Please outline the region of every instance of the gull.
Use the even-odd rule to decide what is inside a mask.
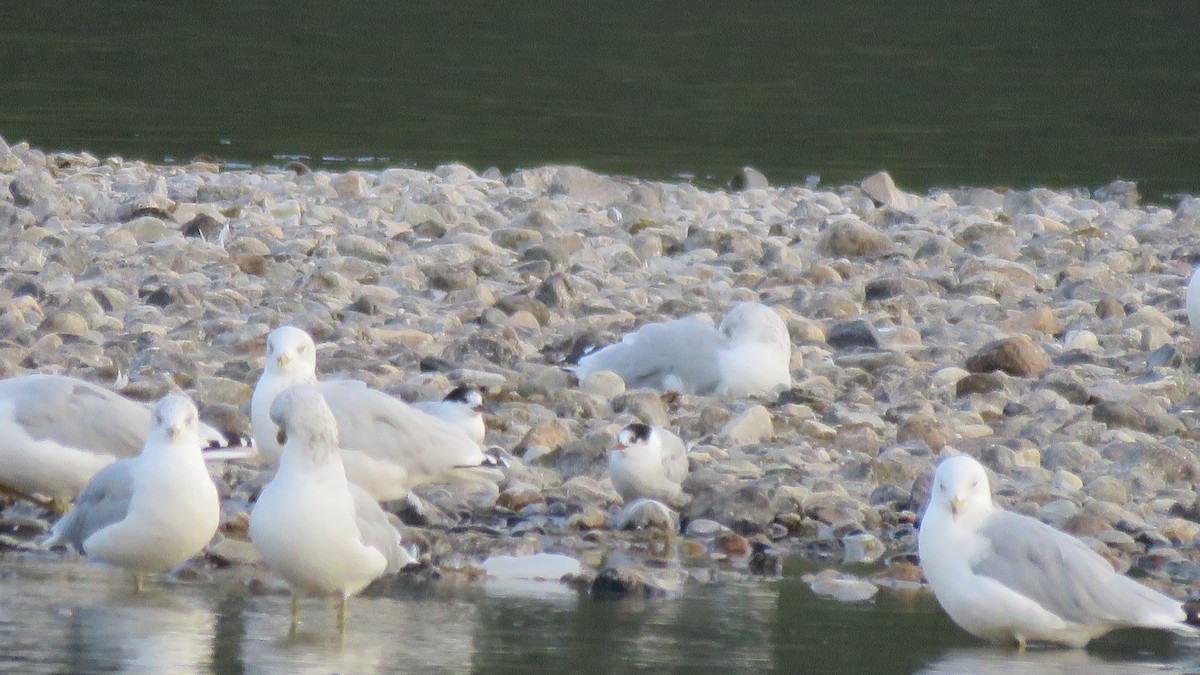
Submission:
[[[144,447],[137,457],[118,460],[99,470],[80,493],[73,508],[53,526],[45,545],[70,544],[90,559],[129,570],[134,573],[135,589],[140,591],[145,574],[169,570],[195,555],[210,541],[218,526],[220,509],[217,491],[202,457],[197,410],[189,398],[181,394],[170,394],[159,401],[153,409]]]
[[[348,479],[366,489],[375,499],[383,501],[405,497],[409,487],[421,483],[457,480],[493,483],[501,478],[496,459],[483,451],[465,432],[442,420],[422,412],[383,392],[369,388],[362,381],[348,380],[317,381],[315,345],[311,337],[299,328],[285,326],[273,330],[268,337],[265,369],[257,383],[251,400],[251,427],[254,441],[263,459],[270,465],[278,464],[281,451],[269,413],[275,397],[290,386],[303,383],[317,386],[337,421],[342,459]]]
[[[623,337],[621,341],[582,356],[573,370],[580,381],[594,372],[609,370],[621,376],[628,388],[645,388],[689,394],[745,396],[791,386],[790,370],[791,344],[786,325],[774,310],[760,303],[744,302],[732,307],[716,329],[700,318],[690,317],[645,325]]]
[[[460,385],[452,390],[440,401],[423,401],[412,404],[413,407],[425,413],[441,419],[463,430],[471,440],[478,444],[483,445],[486,431],[483,413],[487,412],[480,389],[471,385]]]
[[[338,629],[344,632],[348,599],[384,573],[396,572],[414,560],[400,545],[400,536],[376,501],[365,490],[347,480],[339,450],[337,422],[317,387],[303,384],[291,387],[275,398],[268,413],[284,443],[277,471],[257,499],[250,516],[249,535],[266,564],[284,578],[292,590],[291,619],[293,632],[298,624],[299,596],[339,596]]]
[[[666,502],[678,500],[682,494],[681,484],[689,471],[688,460],[684,443],[679,437],[664,428],[634,422],[620,430],[609,453],[608,469],[614,487],[626,503],[645,498]]]
[[[1075,538],[1029,517],[994,506],[985,469],[976,460],[961,454],[942,461],[935,473],[931,497],[920,527],[918,544],[921,567],[938,601],[956,624],[975,636],[993,643],[1010,643],[1021,649],[1032,640],[1079,648],[1115,628],[1138,627],[1170,630],[1181,634],[1197,635],[1196,629],[1184,623],[1188,617],[1180,602],[1115,572],[1109,562]]]
[[[0,489],[50,508],[69,502],[99,470],[119,459],[136,456],[146,443],[152,415],[150,408],[97,385],[68,376],[47,374],[34,374],[0,380]],[[197,447],[227,446],[231,442],[214,428],[201,422],[198,426]],[[49,501],[37,499],[34,495],[44,495]]]

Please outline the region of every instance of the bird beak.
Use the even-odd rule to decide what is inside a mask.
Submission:
[[[281,353],[276,360],[278,368],[283,368],[289,363],[291,359],[287,353]]]
[[[950,499],[950,508],[953,519],[957,519],[957,517],[961,511],[963,506],[964,501],[963,497],[955,496]]]
[[[174,423],[167,425],[166,430],[165,428],[168,437],[172,440],[178,440],[184,432],[185,425],[181,423]]]
[[[627,449],[627,446],[621,443],[617,443],[612,447],[611,446],[610,451],[623,452]]]
[[[480,414],[494,414],[495,411],[489,406],[486,404],[482,404],[472,408],[473,412]]]

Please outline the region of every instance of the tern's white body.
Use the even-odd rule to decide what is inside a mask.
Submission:
[[[614,488],[627,504],[641,497],[667,502],[680,498],[682,490],[681,484],[688,472],[688,461],[684,442],[665,428],[636,424],[621,430],[618,434],[616,443],[609,453],[608,469]]]

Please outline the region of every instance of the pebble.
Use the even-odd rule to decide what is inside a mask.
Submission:
[[[815,576],[810,582],[810,587],[816,595],[830,597],[841,602],[862,602],[872,599],[878,592],[879,588],[870,582],[847,575],[840,575],[834,570],[828,570]]]

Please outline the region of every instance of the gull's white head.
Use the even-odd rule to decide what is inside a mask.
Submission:
[[[314,385],[300,384],[288,388],[275,399],[270,408],[270,418],[279,428],[277,439],[286,454],[290,448],[297,447],[315,459],[337,454],[338,442],[338,433],[336,421],[332,412],[318,389]]]
[[[950,515],[953,520],[970,520],[979,515],[985,515],[994,509],[986,470],[979,462],[966,455],[958,455],[944,460],[938,465],[935,475],[928,509],[939,509]]]
[[[483,414],[486,410],[481,391],[476,387],[469,385],[460,385],[447,394],[443,399],[444,402],[460,404],[467,407],[476,413]]]
[[[614,445],[609,450],[613,453],[622,453],[628,456],[638,456],[658,448],[660,441],[652,426],[641,423],[631,423],[617,433]]]
[[[316,368],[316,358],[315,343],[309,334],[303,330],[290,326],[282,326],[272,331],[267,339],[265,371],[269,373],[288,376],[315,376]]]
[[[200,451],[198,412],[196,407],[188,397],[180,393],[174,393],[164,397],[153,407],[148,439],[162,442],[191,445]]]
[[[748,343],[762,343],[774,347],[790,357],[791,341],[786,325],[780,316],[770,308],[757,302],[743,302],[734,306],[724,317],[718,327],[718,332],[732,345]]]

